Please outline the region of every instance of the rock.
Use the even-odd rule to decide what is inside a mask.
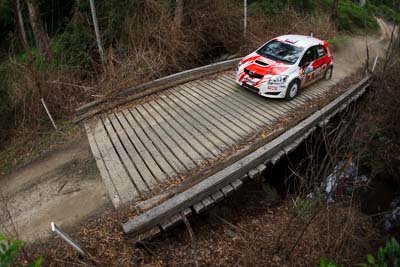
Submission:
[[[240,238],[239,234],[238,234],[235,232],[231,230],[226,230],[225,232],[226,236],[235,240]]]

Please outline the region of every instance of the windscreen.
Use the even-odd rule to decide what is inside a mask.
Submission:
[[[269,58],[273,60],[276,60],[290,64],[294,64],[298,59],[301,55],[304,49],[299,47],[294,46],[290,44],[281,42],[280,41],[272,40],[265,45],[257,51],[257,53],[267,58]]]

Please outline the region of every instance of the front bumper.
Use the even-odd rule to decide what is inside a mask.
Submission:
[[[264,97],[271,98],[285,98],[287,86],[286,84],[280,85],[274,85],[264,84],[259,88],[243,82],[241,82],[238,80],[236,80],[236,83],[240,85],[243,88],[247,90],[257,94]]]

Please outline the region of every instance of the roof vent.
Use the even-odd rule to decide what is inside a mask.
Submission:
[[[294,44],[299,41],[297,40],[286,39],[285,42],[289,43]]]
[[[264,62],[259,60],[255,60],[255,63],[263,66],[267,66],[270,65]]]

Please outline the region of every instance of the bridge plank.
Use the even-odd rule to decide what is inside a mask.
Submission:
[[[266,164],[261,164],[259,165],[258,165],[256,169],[258,170],[260,174],[263,174],[265,171],[267,167]]]
[[[209,159],[213,157],[212,153],[210,153],[207,149],[197,138],[200,133],[197,133],[197,137],[195,134],[189,132],[179,124],[179,120],[177,118],[177,114],[174,114],[174,116],[172,116],[163,109],[161,105],[159,105],[157,101],[152,101],[148,103],[159,115],[157,116],[160,116],[166,121],[170,124],[171,128],[175,129],[176,133],[177,131],[187,143],[191,144],[198,154],[202,156],[205,159]]]
[[[234,86],[231,92],[227,92],[227,91],[220,87],[214,87],[221,93],[225,94],[226,96],[231,98],[241,104],[247,109],[251,109],[255,112],[261,113],[264,112],[265,117],[273,121],[280,117],[282,115],[275,110],[268,107],[263,99],[257,95],[253,93],[241,88],[237,85],[233,83],[227,83],[223,80],[219,80],[220,84],[224,84],[227,86]],[[256,106],[258,110],[253,110]]]
[[[264,122],[256,118],[250,116],[245,118],[243,117],[244,113],[240,113],[235,107],[231,105],[232,101],[230,99],[218,94],[213,93],[213,83],[209,81],[206,85],[199,81],[193,81],[194,86],[197,88],[203,88],[203,86],[207,86],[207,90],[198,90],[197,92],[205,98],[208,99],[220,108],[224,110],[234,117],[236,122],[245,126],[243,127],[249,128],[253,130],[258,128],[259,126],[264,124]],[[229,87],[224,89],[230,91]]]
[[[225,186],[221,189],[221,192],[225,195],[223,196],[227,197],[233,193],[234,191],[234,187],[230,184],[229,184]]]
[[[182,101],[183,96],[176,96],[176,95],[172,93],[167,96],[180,107],[187,112],[198,122],[205,126],[206,129],[211,132],[215,134],[215,136],[219,139],[229,147],[235,144],[235,139],[232,139],[232,137],[228,136],[214,124],[216,123],[215,121],[213,125],[213,123],[208,120],[213,119],[208,117],[210,116],[202,116],[201,111],[200,111],[194,107],[197,106],[193,103],[187,103],[186,101]]]
[[[253,93],[254,92],[250,92],[245,89],[240,87],[240,86],[235,84],[235,82],[231,80],[223,80],[223,76],[221,82],[222,82],[226,84],[234,84],[237,86],[236,87],[235,91],[239,92],[238,96],[239,96],[246,101],[258,101],[267,109],[276,114],[278,118],[283,116],[287,114],[288,112],[288,108],[282,104],[284,106],[278,105],[281,103],[278,103],[275,99],[271,99],[265,98]],[[243,94],[246,93],[246,95]]]
[[[102,177],[102,179],[108,192],[110,197],[113,204],[116,208],[120,206],[122,204],[121,201],[120,197],[116,189],[111,176],[109,173],[108,169],[107,169],[103,158],[99,150],[97,143],[95,139],[95,135],[92,130],[90,125],[86,124],[85,123],[85,127],[92,153],[96,161],[96,163]]]
[[[305,94],[304,90],[301,90],[297,97],[295,98],[298,98],[302,100],[304,104],[308,104],[309,102],[310,101],[314,99],[313,97]]]
[[[214,200],[209,196],[207,197],[201,201],[203,205],[204,205],[206,209],[210,207],[210,206],[214,204]]]
[[[143,144],[152,156],[154,159],[159,165],[166,173],[169,177],[173,177],[177,174],[175,170],[173,168],[167,161],[157,148],[155,146],[152,141],[148,138],[146,134],[140,126],[133,117],[129,110],[127,109],[123,111],[125,118],[126,118],[130,124],[132,129],[135,131],[140,141],[137,143],[143,143]]]
[[[319,95],[315,92],[314,91],[312,87],[310,86],[303,89],[303,90],[305,94],[313,98],[317,98]]]
[[[131,126],[122,113],[118,112],[111,115],[110,116],[112,123],[114,119],[118,119],[123,129],[119,129],[117,130],[120,134],[124,144],[127,148],[128,153],[130,154],[143,177],[151,177],[151,174],[158,182],[166,180],[166,175],[160,168],[157,163],[152,157],[143,144],[139,139]],[[148,184],[153,184],[153,182],[149,180]],[[146,170],[150,171],[152,173],[148,174]],[[144,163],[140,162],[144,160]],[[136,153],[133,152],[136,151]],[[145,164],[145,166],[142,165]]]
[[[177,118],[182,118],[181,123],[187,126],[186,128],[190,130],[195,129],[202,134],[199,136],[203,136],[206,138],[202,144],[207,145],[213,153],[215,155],[219,155],[221,151],[223,151],[229,147],[215,131],[211,131],[209,127],[212,127],[201,117],[197,113],[191,112],[191,109],[184,104],[178,105],[179,101],[169,96],[165,95],[161,96],[161,100],[169,106],[179,117]],[[190,131],[195,134],[196,134],[196,131]],[[211,142],[212,147],[208,146]]]
[[[109,114],[109,119],[121,141],[121,145],[124,147],[132,161],[136,170],[137,168],[137,174],[132,173],[131,176],[134,180],[134,184],[138,187],[141,192],[150,191],[157,186],[159,182],[153,175],[148,168],[138,152],[131,143],[122,126],[114,114]],[[125,159],[129,163],[125,164],[129,172],[130,168],[129,164],[130,160],[124,155]],[[124,151],[120,153],[122,155],[126,153]],[[142,178],[145,184],[142,183]],[[145,189],[147,185],[148,190]]]
[[[204,204],[201,201],[193,205],[193,208],[196,213],[199,214],[206,208]]]
[[[236,192],[239,188],[243,186],[243,182],[239,179],[236,180],[231,183],[231,184],[235,191],[236,189]]]
[[[174,128],[170,126],[169,122],[160,116],[149,104],[150,103],[146,103],[137,109],[142,112],[142,115],[147,117],[151,120],[155,120],[158,124],[154,127],[158,133],[160,137],[163,137],[163,141],[171,143],[171,147],[170,148],[179,159],[186,167],[190,169],[196,167],[196,165],[200,165],[203,159],[200,155],[180,134]],[[164,136],[168,139],[164,139],[163,135]]]
[[[165,116],[169,116],[175,120],[180,125],[184,128],[184,131],[188,132],[190,136],[198,140],[199,143],[205,147],[207,151],[211,152],[211,154],[208,158],[219,155],[220,151],[218,147],[211,141],[221,142],[220,140],[216,139],[214,135],[210,132],[203,128],[201,124],[196,123],[196,124],[190,123],[194,120],[187,114],[186,114],[172,103],[168,101],[164,101],[161,96],[161,99],[157,99],[154,103],[161,107],[165,113]]]
[[[249,113],[248,110],[243,110],[241,106],[234,102],[231,97],[227,97],[222,94],[220,94],[218,90],[214,88],[215,86],[213,82],[208,85],[209,90],[205,90],[201,92],[209,97],[214,98],[219,100],[219,104],[230,111],[234,115],[236,119],[247,125],[253,129],[257,129],[261,126],[264,127],[266,122],[265,121],[265,116],[262,116],[258,113]],[[199,82],[197,86],[202,86]]]
[[[128,174],[124,168],[112,144],[101,120],[97,120],[95,124],[94,131],[97,144],[106,166],[109,172],[111,177],[113,177],[113,183],[120,197],[122,203],[125,203],[139,196],[139,195],[133,184],[130,179]]]
[[[234,127],[222,116],[218,116],[218,114],[213,114],[209,109],[204,103],[199,103],[198,101],[194,102],[194,99],[192,99],[188,96],[184,94],[181,94],[179,89],[179,92],[176,91],[172,93],[181,101],[192,107],[194,111],[196,111],[205,119],[212,125],[214,125],[215,129],[219,129],[223,134],[231,139],[235,143],[243,137],[235,132],[231,127]],[[183,87],[181,86],[178,88],[180,89]]]
[[[103,117],[103,123],[105,127],[122,164],[123,164],[129,176],[127,183],[132,182],[136,189],[140,195],[150,190],[151,189],[147,185],[142,178],[126,152],[124,149],[123,145],[119,139],[108,117]]]
[[[277,99],[270,99],[261,97],[253,93],[251,94],[254,95],[254,98],[262,99],[263,101],[264,107],[271,111],[271,106],[275,107],[272,110],[278,110],[280,115],[281,116],[290,112],[297,108],[297,105],[299,101],[300,100],[296,99],[296,98],[290,101],[286,101]],[[221,76],[222,82],[226,84],[235,84],[237,88],[241,89],[240,88],[233,80],[228,80],[225,76]]]
[[[241,136],[245,136],[252,132],[256,129],[253,125],[249,126],[250,125],[244,123],[237,118],[237,114],[227,107],[220,103],[220,99],[216,98],[212,98],[206,94],[203,94],[201,89],[193,85],[193,88],[185,88],[185,92],[189,95],[206,105],[209,109],[213,111],[214,114],[218,114],[218,118],[222,116],[225,121],[227,126],[228,124],[231,129]]]
[[[164,230],[162,231],[166,231],[178,224],[182,219],[180,215],[174,215],[174,216],[170,218],[164,222],[160,224],[161,228]]]
[[[328,90],[326,89],[331,87],[324,85],[326,84],[322,85],[323,84],[318,82],[318,83],[315,84],[311,89],[317,93],[319,95],[317,96],[325,95]]]
[[[147,134],[148,137],[157,148],[162,154],[169,163],[174,169],[177,173],[179,173],[183,172],[188,169],[177,159],[177,158],[164,142],[162,137],[159,137],[152,127],[152,123],[154,127],[155,123],[156,124],[153,120],[151,123],[147,122],[145,118],[139,113],[137,109],[131,107],[130,111],[132,115],[146,134]]]
[[[210,86],[210,90],[206,91],[211,95],[217,95],[224,98],[226,101],[228,103],[239,112],[243,114],[247,114],[253,118],[252,120],[256,122],[258,121],[265,125],[267,123],[271,122],[275,120],[275,116],[272,116],[270,112],[266,112],[263,105],[256,101],[251,101],[245,100],[239,97],[238,96],[239,92],[235,91],[235,89],[227,90],[223,89],[224,84],[218,83],[215,81],[213,81]]]
[[[260,173],[259,169],[256,168],[251,170],[248,172],[248,175],[250,179],[254,179],[258,177],[260,174]]]
[[[305,103],[297,96],[293,99],[289,100],[289,101],[285,99],[281,99],[277,100],[283,102],[278,104],[285,105],[288,107],[288,113],[290,113],[294,111],[297,111],[299,107],[300,107]],[[300,90],[301,92],[301,89]]]
[[[224,199],[224,194],[220,191],[218,191],[216,192],[211,195],[212,199],[216,202],[218,202]]]

